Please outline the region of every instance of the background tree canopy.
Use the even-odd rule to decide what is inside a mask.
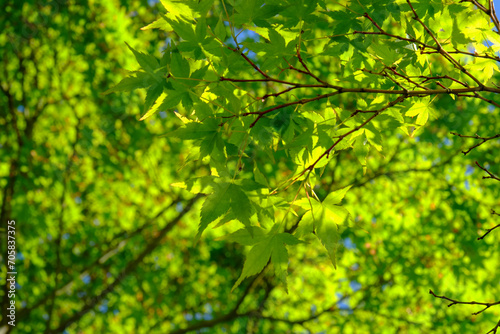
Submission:
[[[499,216],[499,78],[500,25],[491,0],[380,1],[262,0],[141,1],[54,1],[5,1],[2,6],[0,25],[0,126],[1,243],[2,279],[6,279],[7,221],[16,220],[16,326],[7,325],[7,285],[1,290],[2,333],[496,333],[500,327]]]

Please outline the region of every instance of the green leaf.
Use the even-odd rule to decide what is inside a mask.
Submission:
[[[258,20],[258,21],[262,22],[262,20],[268,19],[277,15],[282,11],[290,5],[285,6],[270,4],[268,4],[264,3],[258,10],[254,20],[254,22]]]
[[[252,214],[252,206],[250,201],[239,185],[227,183],[214,184],[214,193],[207,197],[202,207],[200,224],[196,240],[198,240],[202,233],[207,227],[211,223],[229,211],[233,214],[236,219],[243,223],[251,234],[253,231],[250,225],[250,218]]]
[[[215,141],[215,145],[212,152],[210,158],[211,158],[211,162],[218,164],[217,165],[218,170],[224,172],[228,171],[226,164],[227,160],[227,157],[224,142],[220,136],[216,136]]]
[[[303,242],[292,235],[288,233],[276,233],[277,225],[275,226],[268,237],[253,246],[247,255],[242,273],[232,289],[232,291],[247,277],[254,275],[262,271],[269,261],[270,257],[273,264],[277,278],[284,284],[286,291],[288,291],[286,279],[288,264],[288,253],[285,245],[296,245]]]
[[[430,101],[430,99],[431,98],[427,97],[422,99],[422,101],[419,101],[415,103],[409,108],[405,114],[407,116],[412,117],[417,116],[416,123],[416,124],[421,126],[425,125],[429,117],[429,113],[431,112]]]
[[[465,65],[467,66],[465,67],[469,69],[472,71],[477,72],[483,74],[481,75],[484,79],[484,81],[489,81],[492,77],[495,71],[496,72],[500,72],[499,68],[498,67],[497,62],[487,59],[475,59],[473,63]]]
[[[396,110],[391,110],[391,113],[387,112],[378,116],[373,122],[376,129],[381,132],[386,131],[393,131],[400,127],[404,123],[404,119],[400,112]]]
[[[369,123],[365,125],[365,127],[364,132],[368,141],[376,150],[380,152],[383,149],[382,144],[382,138],[380,132],[380,131],[375,128],[374,124],[370,123]]]
[[[249,228],[243,228],[236,231],[230,234],[220,238],[220,239],[225,240],[231,242],[236,242],[245,246],[252,246],[259,242],[261,242],[264,236],[266,236],[266,230],[256,226],[252,226]]]
[[[328,195],[323,201],[323,205],[328,205],[329,207],[333,205],[339,204],[342,200],[347,192],[352,186],[353,185],[349,185],[349,186],[343,188],[335,191],[329,194]]]
[[[472,39],[466,37],[462,31],[462,27],[459,26],[457,21],[455,18],[453,21],[453,29],[451,41],[453,45],[457,48],[465,46],[474,41],[470,40]],[[462,6],[458,6],[456,7],[460,7]]]
[[[158,29],[160,29],[166,31],[172,31],[173,29],[171,25],[163,18],[161,18],[157,20],[148,25],[141,28],[141,30]]]
[[[229,195],[229,190],[232,184],[226,183],[220,184],[214,184],[214,192],[206,198],[202,206],[200,223],[197,234],[195,238],[195,242],[197,242],[208,225],[226,213],[231,208],[231,203]]]
[[[144,104],[144,111],[148,110],[152,105],[158,98],[162,93],[163,91],[163,86],[161,83],[157,83],[149,88],[147,91],[147,93]]]
[[[181,38],[185,41],[189,42],[193,42],[197,41],[196,34],[193,28],[193,24],[187,22],[181,19],[172,19],[168,17],[165,17],[165,20],[173,27],[173,31]]]
[[[163,102],[167,97],[167,93],[165,92],[163,92],[156,100],[154,104],[140,119],[140,121],[147,119],[149,117],[158,111],[159,107],[161,106]]]
[[[225,42],[226,38],[226,27],[225,29],[223,18],[221,13],[219,20],[214,30],[214,33],[217,38],[222,42]]]
[[[232,184],[228,190],[228,195],[230,198],[231,205],[231,209],[237,219],[241,222],[248,228],[250,227],[250,218],[252,214],[251,203],[246,194],[242,190],[239,186]]]
[[[397,52],[393,49],[388,46],[388,43],[384,43],[386,44],[380,42],[374,41],[369,47],[375,51],[374,55],[382,60],[386,65],[390,66],[397,62],[403,56],[402,54]]]
[[[232,291],[247,277],[257,274],[262,271],[269,261],[273,250],[272,244],[273,238],[268,238],[263,241],[253,246],[247,255],[245,263],[242,272],[240,276],[234,285],[231,290]]]
[[[191,78],[196,79],[203,79],[205,76],[209,67],[209,65],[205,66],[196,70],[191,74]],[[198,84],[198,82],[194,80],[196,84]]]
[[[327,219],[324,217],[325,213],[320,213],[320,218],[316,222],[316,226],[315,230],[317,238],[318,238],[326,249],[328,253],[330,259],[335,268],[337,268],[336,253],[338,246],[339,246],[340,234],[337,224],[331,219]]]
[[[159,64],[157,59],[154,56],[142,53],[142,52],[137,51],[131,47],[127,42],[126,44],[128,47],[133,53],[137,61],[142,68],[144,70],[149,73],[153,74],[156,69],[159,68]]]
[[[184,182],[180,182],[172,183],[171,186],[180,188],[185,189],[189,191],[194,194],[209,194],[214,192],[213,186],[214,184],[212,176],[203,176],[205,177],[193,178],[188,180]]]
[[[302,217],[296,230],[294,234],[298,239],[309,234],[313,233],[315,229],[315,216],[316,212],[319,212],[323,210],[321,203],[313,199],[307,199],[303,198],[303,199],[296,201],[295,204],[307,210],[308,210]]]
[[[199,159],[202,159],[207,156],[211,155],[216,143],[219,136],[218,136],[217,132],[213,131],[210,131],[205,135],[203,131],[202,131],[197,134],[202,135],[203,135],[204,138],[200,145],[200,154]],[[189,131],[187,134],[190,135]]]
[[[349,13],[342,11],[333,11],[329,12],[324,13],[329,16],[329,17],[333,19],[333,28],[334,26],[333,34],[335,35],[339,35],[347,33],[350,29],[353,18]]]
[[[194,15],[193,11],[189,5],[186,1],[172,0],[160,0],[165,9],[168,11],[168,16],[170,17],[181,18],[185,20],[190,21],[194,19]]]
[[[295,234],[299,238],[314,231],[316,236],[321,242],[327,251],[331,261],[336,269],[336,252],[340,238],[339,225],[345,225],[350,218],[349,212],[343,207],[334,204],[340,202],[350,187],[347,187],[331,193],[322,203],[312,198],[305,200],[297,201],[296,204],[306,208],[308,202],[310,210],[306,212],[300,222]]]
[[[365,135],[364,132],[361,136],[357,137],[353,147],[354,152],[356,156],[356,157],[363,168],[364,174],[366,171],[366,158],[368,154],[369,150],[368,140]]]
[[[193,4],[191,4],[192,8],[194,8],[196,11],[196,12],[205,17],[212,6],[213,6],[214,0],[201,0],[193,7]]]
[[[335,205],[328,205],[330,206],[325,206],[324,211],[319,213],[319,217],[316,221],[316,230],[315,228],[316,235],[326,249],[331,260],[336,269],[336,251],[338,247],[340,236],[339,225],[343,225],[346,223],[350,216],[349,212],[343,207]]]
[[[154,104],[140,119],[140,122],[150,117],[159,110],[166,110],[172,108],[176,106],[180,103],[182,96],[183,92],[168,90],[166,90],[158,97]]]
[[[212,119],[211,121],[207,121],[203,123],[196,122],[192,122],[188,123],[174,131],[167,134],[170,137],[174,137],[185,140],[192,140],[206,138],[212,138],[212,136],[216,134],[217,129],[214,125],[215,120]]]
[[[142,72],[136,72],[136,76],[127,77],[121,80],[118,84],[111,88],[107,90],[102,94],[106,95],[115,92],[131,91],[137,89],[149,87],[151,85],[156,82],[152,76],[146,73]]]
[[[264,175],[260,170],[257,164],[257,162],[254,162],[254,166],[253,173],[255,181],[263,185],[268,186],[269,186],[267,179]]]
[[[279,247],[279,245],[273,249],[271,256],[271,261],[274,267],[275,274],[278,280],[283,284],[284,284],[285,290],[288,294],[287,282],[286,278],[287,278],[288,263],[289,259],[287,250],[285,246]]]
[[[426,110],[418,114],[416,121],[416,124],[422,126],[426,124],[429,117],[429,109],[426,109]]]
[[[285,47],[285,41],[283,37],[274,29],[268,29],[268,34],[270,41],[273,45],[274,49],[278,51],[283,50]]]
[[[207,36],[207,25],[206,20],[203,16],[202,18],[198,19],[195,30],[195,32],[197,39],[198,43],[202,43]]]
[[[173,52],[171,56],[170,70],[172,75],[177,78],[189,78],[190,72],[190,66],[188,61],[184,58],[183,58],[179,52]]]

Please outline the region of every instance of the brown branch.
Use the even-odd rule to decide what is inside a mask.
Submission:
[[[496,14],[496,11],[494,6],[494,2],[493,0],[489,0],[489,10],[487,13],[490,17],[494,24],[497,29],[497,33],[500,34],[500,22]]]
[[[408,38],[392,34],[385,32],[379,32],[359,31],[353,31],[353,34],[374,35],[381,35],[390,37],[399,40],[406,41],[417,44],[423,47],[427,47],[433,49],[437,49],[413,38]]]
[[[480,237],[477,238],[477,240],[481,240],[486,237],[489,233],[499,227],[500,227],[500,224],[499,224],[495,226],[494,227],[487,230],[487,232]]]
[[[241,116],[245,116],[255,114],[259,116],[252,123],[249,127],[251,128],[255,126],[255,125],[264,115],[276,110],[278,110],[289,106],[301,104],[305,104],[310,102],[326,98],[332,96],[340,94],[338,91],[332,93],[320,95],[316,97],[312,98],[307,98],[279,105],[263,111],[253,112],[247,112],[242,114]],[[232,117],[234,116],[229,116]]]
[[[420,24],[431,38],[432,38],[437,46],[437,51],[455,67],[471,78],[475,82],[481,87],[485,86],[463,66],[450,55],[442,46],[435,36],[423,21],[422,21],[412,5],[410,0],[406,0],[412,11],[414,15],[413,19],[420,23]]]
[[[446,51],[450,54],[460,54],[468,56],[470,56],[478,58],[490,59],[491,60],[500,61],[500,57],[487,54],[478,54],[476,51],[475,53],[459,50],[456,48],[453,49],[456,51]],[[420,53],[425,54],[433,54],[440,53],[436,50],[432,51],[423,51]]]
[[[473,4],[479,9],[484,12],[488,14],[487,12],[487,8],[482,5],[482,4],[475,0],[461,0],[460,3],[465,2],[469,2]]]
[[[479,95],[477,92],[472,92],[474,93],[470,95],[466,94],[456,94],[456,96],[464,97],[477,98],[486,102],[493,105],[494,106],[500,108],[500,104],[490,99],[488,99]]]
[[[299,176],[299,177],[303,175],[306,171],[314,169],[314,167],[324,156],[328,156],[335,147],[341,141],[346,137],[354,132],[355,132],[362,128],[382,112],[399,103],[403,101],[405,97],[400,96],[396,100],[392,101],[382,108],[373,112],[374,114],[360,125],[348,132],[338,137],[338,140],[329,148],[313,163],[304,170]],[[363,111],[366,112],[368,111]]]
[[[476,160],[475,164],[489,175],[490,176],[483,176],[483,179],[489,179],[487,178],[498,180],[496,181],[500,181],[500,178],[496,176],[486,169],[487,168],[482,167]]]
[[[462,0],[459,2],[469,2],[476,6],[479,10],[483,11],[486,15],[488,15],[494,24],[497,29],[496,33],[500,33],[500,23],[496,15],[496,13],[493,0],[488,0],[489,6],[489,8],[487,8],[480,3],[476,0]]]
[[[310,71],[306,64],[303,60],[300,53],[300,42],[297,46],[297,52],[296,50],[298,60],[307,72],[307,74],[315,79],[316,81],[325,85],[329,85],[329,84],[322,80]]]
[[[488,332],[485,334],[493,333],[491,334],[496,334],[498,329],[499,327],[500,329],[500,319],[494,328],[493,328]]]
[[[363,16],[369,19],[371,22],[381,33],[386,34],[386,32],[371,18],[368,13],[364,13],[364,15]]]
[[[420,89],[428,90],[429,88],[422,86],[418,83],[417,83],[412,80],[411,80],[409,76],[403,75],[397,72],[395,68],[393,67],[385,67],[389,70],[395,75],[402,78],[403,79],[416,86],[417,87],[422,88]]]
[[[469,87],[469,85],[468,84],[451,77],[447,75],[442,75],[444,76],[435,76],[431,77],[423,76],[419,76],[419,78],[423,78],[426,79],[421,82],[424,83],[430,80],[435,80],[446,79],[451,80],[465,87]]]
[[[258,115],[257,119],[250,125],[250,129],[266,114],[279,109],[294,105],[303,104],[333,96],[345,93],[370,93],[392,95],[402,95],[401,98],[405,98],[411,96],[419,96],[417,97],[444,94],[454,94],[458,96],[464,96],[463,93],[481,91],[488,91],[498,93],[500,93],[500,89],[491,87],[474,87],[450,89],[435,89],[413,90],[412,91],[404,89],[398,90],[389,90],[365,88],[348,88],[329,86],[323,88],[333,88],[337,91],[331,93],[319,95],[315,97],[301,99],[296,101],[283,104],[262,111],[248,112],[227,116],[223,116],[223,118],[229,118],[253,115]],[[274,80],[260,79],[253,80],[235,79],[233,80],[243,80],[247,82],[266,81],[272,81]],[[473,95],[464,95],[467,97],[478,97]],[[321,87],[317,85],[312,85],[315,87]]]
[[[460,301],[449,298],[445,296],[441,296],[437,295],[431,290],[428,290],[430,294],[437,298],[446,300],[452,302],[447,306],[450,307],[457,304],[470,305],[477,305],[486,306],[481,310],[471,314],[473,315],[477,315],[483,312],[489,308],[495,305],[499,305],[500,301],[490,303],[484,302],[478,302],[472,301],[468,302]]]
[[[477,135],[464,135],[453,132],[449,132],[453,135],[458,136],[462,138],[468,138],[479,139],[482,141],[472,146],[467,150],[461,152],[465,155],[475,148],[476,148],[488,141],[491,140],[498,138],[500,138],[500,134],[495,135],[490,137],[482,137],[476,134]]]
[[[384,30],[366,13],[364,14],[379,31],[372,32],[360,31],[354,31],[353,34],[367,34],[382,35],[396,39],[406,41],[417,44],[424,48],[429,48],[434,50],[442,55],[446,59],[456,68],[465,74],[475,82],[481,87],[485,86],[463,66],[451,56],[449,52],[444,49],[435,36],[431,31],[420,18],[412,5],[410,0],[406,0],[409,6],[413,13],[413,19],[420,23],[426,32],[435,42],[436,46],[429,45],[422,42],[412,37],[409,38],[396,35],[389,33]]]
[[[256,97],[255,100],[260,100],[265,99],[269,97],[275,97],[283,94],[295,89],[306,88],[330,88],[330,86],[321,85],[317,84],[303,84],[286,81],[272,78],[258,79],[244,79],[228,78],[221,76],[219,81],[238,82],[244,82],[248,83],[255,82],[274,82],[292,86],[276,93],[267,94],[261,97]]]
[[[500,88],[482,86],[448,89],[431,89],[425,88],[421,90],[407,90],[403,89],[399,90],[379,89],[359,87],[353,88],[347,88],[339,86],[327,85],[306,85],[297,83],[289,82],[271,78],[269,79],[236,79],[221,77],[221,81],[244,82],[267,82],[271,81],[291,85],[300,88],[304,87],[319,88],[332,88],[336,90],[338,94],[345,93],[370,93],[394,95],[423,96],[431,95],[452,94],[458,95],[459,94],[486,91],[494,93],[500,93]],[[451,77],[447,79],[453,80]]]
[[[297,72],[301,73],[305,75],[309,75],[310,74],[306,71],[301,69],[299,69],[292,65],[290,63],[284,56],[283,58],[288,65],[288,68],[283,68],[281,72],[280,73],[285,70],[293,70]]]
[[[497,107],[500,108],[500,104],[490,99],[485,98],[481,96],[476,92],[474,92],[474,97],[478,98]]]
[[[301,84],[282,80],[271,78],[273,77],[268,77],[261,79],[243,79],[229,78],[222,76],[221,75],[220,80],[220,81],[239,82],[249,82],[247,83],[255,82],[274,82],[295,86],[302,86]],[[312,87],[325,87],[322,85],[316,85]]]
[[[303,170],[294,178],[291,181],[284,189],[288,188],[296,182],[307,172],[310,174],[316,165],[322,158],[326,156],[328,157],[330,153],[344,138],[353,133],[359,130],[367,124],[382,112],[398,103],[402,102],[406,98],[400,95],[396,100],[392,101],[382,108],[373,112],[373,115],[370,117],[360,125],[340,136],[333,138],[338,138],[337,141],[317,158],[312,164]],[[352,114],[351,117],[353,117],[355,113]],[[367,110],[362,112],[368,112]]]
[[[281,91],[280,92],[267,94],[261,97],[258,97],[258,99],[262,100],[263,103],[264,101],[264,100],[270,97],[275,97],[279,96],[283,94],[291,91],[298,88],[302,88],[304,87],[294,86]]]
[[[239,53],[249,64],[263,76],[266,78],[270,78],[269,75],[264,72],[250,59],[239,49],[237,47],[236,49],[229,46],[226,46],[228,49],[236,53]]]

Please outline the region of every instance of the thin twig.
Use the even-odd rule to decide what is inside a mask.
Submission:
[[[494,227],[487,230],[487,232],[480,237],[477,238],[477,240],[480,240],[487,236],[490,232],[499,227],[500,227],[500,224],[499,224],[495,226]]]
[[[461,152],[465,155],[469,153],[472,150],[478,147],[488,141],[491,140],[498,138],[500,138],[500,134],[495,135],[490,137],[482,137],[476,134],[474,135],[464,135],[454,132],[449,132],[453,135],[458,136],[462,138],[469,138],[478,139],[482,141],[472,146],[467,150]]]
[[[496,176],[486,169],[487,168],[482,167],[476,160],[475,164],[489,175],[490,176],[483,176],[483,179],[487,179],[489,178],[494,179],[498,181],[500,181],[500,178]]]
[[[430,294],[437,298],[443,299],[452,302],[447,306],[450,307],[457,304],[472,305],[480,305],[485,307],[481,310],[471,314],[473,315],[477,315],[483,312],[487,309],[495,305],[499,305],[500,301],[490,303],[486,302],[477,302],[473,301],[467,302],[455,300],[445,296],[441,296],[437,295],[431,290],[428,290]]]

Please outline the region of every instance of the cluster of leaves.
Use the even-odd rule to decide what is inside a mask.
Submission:
[[[295,236],[316,235],[325,247],[334,265],[341,229],[353,222],[349,213],[338,204],[348,188],[334,192],[322,200],[314,193],[319,179],[333,157],[342,150],[352,149],[366,173],[368,153],[373,150],[384,154],[384,137],[400,130],[409,137],[418,136],[431,116],[437,117],[433,101],[443,95],[456,99],[465,97],[482,100],[497,107],[491,96],[500,90],[491,80],[497,67],[500,39],[489,20],[495,13],[490,11],[470,19],[473,3],[446,4],[439,1],[423,4],[408,1],[332,4],[321,1],[228,1],[214,7],[218,15],[206,16],[214,5],[212,0],[188,3],[162,1],[167,13],[143,29],[156,28],[177,33],[180,42],[169,44],[160,60],[132,49],[141,69],[108,91],[147,88],[145,120],[158,111],[178,108],[183,125],[167,136],[193,141],[188,163],[210,166],[210,175],[198,175],[183,183],[183,187],[196,193],[208,194],[202,209],[198,236],[212,223],[220,225],[233,220],[238,220],[255,239],[240,279],[261,271],[271,256],[276,238],[293,213],[304,214],[294,206],[307,211],[298,224]],[[267,166],[255,163],[259,154],[266,155],[272,163],[285,163],[290,171],[286,177],[263,174]],[[279,277],[284,278],[286,269],[281,258],[275,265]],[[253,226],[269,227],[268,234],[253,236]],[[357,94],[357,100],[346,102],[340,98],[346,94]],[[298,240],[291,235],[287,244],[297,244]]]
[[[17,327],[9,327],[2,312],[3,330],[25,332],[160,332],[185,333],[200,330],[215,332],[409,332],[492,332],[497,331],[499,282],[498,224],[492,221],[500,197],[494,168],[498,161],[498,78],[499,24],[492,6],[475,1],[245,1],[164,1],[100,2],[11,2],[5,7],[10,19],[1,21],[0,100],[8,113],[0,114],[0,123],[9,129],[0,134],[1,220],[17,220]],[[476,317],[466,306],[445,308],[440,297],[454,304],[481,305],[487,311]],[[120,68],[138,68],[123,79]],[[2,308],[10,301],[3,289]]]

